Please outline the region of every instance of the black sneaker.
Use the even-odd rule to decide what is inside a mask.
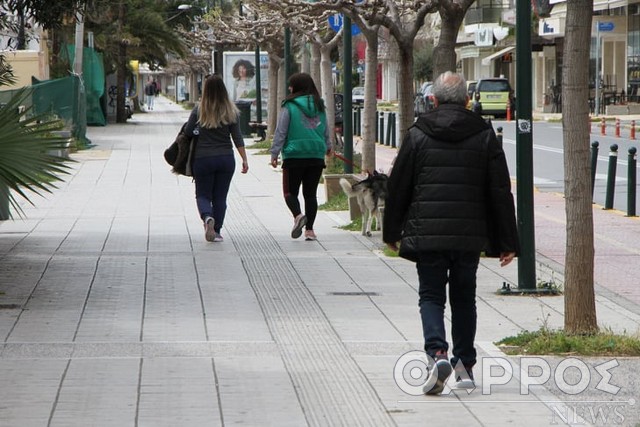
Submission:
[[[423,388],[423,392],[428,395],[440,395],[444,389],[446,383],[453,370],[446,353],[436,355],[435,364],[430,371],[426,384]]]
[[[464,366],[460,365],[460,367],[456,366],[455,371],[455,387],[459,389],[475,389],[475,383],[472,368],[470,367],[468,368]]]

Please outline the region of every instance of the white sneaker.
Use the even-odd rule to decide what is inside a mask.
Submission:
[[[206,241],[210,242],[214,242],[215,240],[215,236],[216,234],[214,228],[215,222],[213,218],[211,217],[206,217],[204,221],[205,237]]]
[[[295,218],[294,222],[294,226],[291,232],[291,237],[295,239],[299,238],[302,234],[302,230],[305,225],[306,225],[307,221],[306,215],[300,214]]]

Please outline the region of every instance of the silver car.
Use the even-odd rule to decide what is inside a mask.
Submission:
[[[353,104],[363,104],[364,102],[364,98],[365,88],[361,86],[357,86],[359,87],[354,87],[352,91],[352,100]]]

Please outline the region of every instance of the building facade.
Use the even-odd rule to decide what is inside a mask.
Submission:
[[[595,113],[596,103],[600,106],[600,113],[617,112],[621,108],[629,112],[633,105],[640,102],[640,3],[630,3],[626,0],[594,0],[589,74],[592,112]],[[506,77],[515,89],[517,81],[515,62],[515,5],[513,0],[479,0],[468,11],[457,41],[458,69],[469,80],[476,80],[483,77]],[[562,64],[566,18],[566,0],[551,0],[547,3],[536,0],[533,12],[532,65],[533,108],[537,111],[561,112],[561,86]],[[599,104],[594,101],[599,95]]]

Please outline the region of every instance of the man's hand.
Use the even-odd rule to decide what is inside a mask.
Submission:
[[[275,159],[271,159],[271,165],[273,168],[277,168],[278,164],[278,160],[276,157]]]
[[[515,256],[515,252],[502,252],[499,259],[500,261],[500,266],[503,267],[511,263]]]

